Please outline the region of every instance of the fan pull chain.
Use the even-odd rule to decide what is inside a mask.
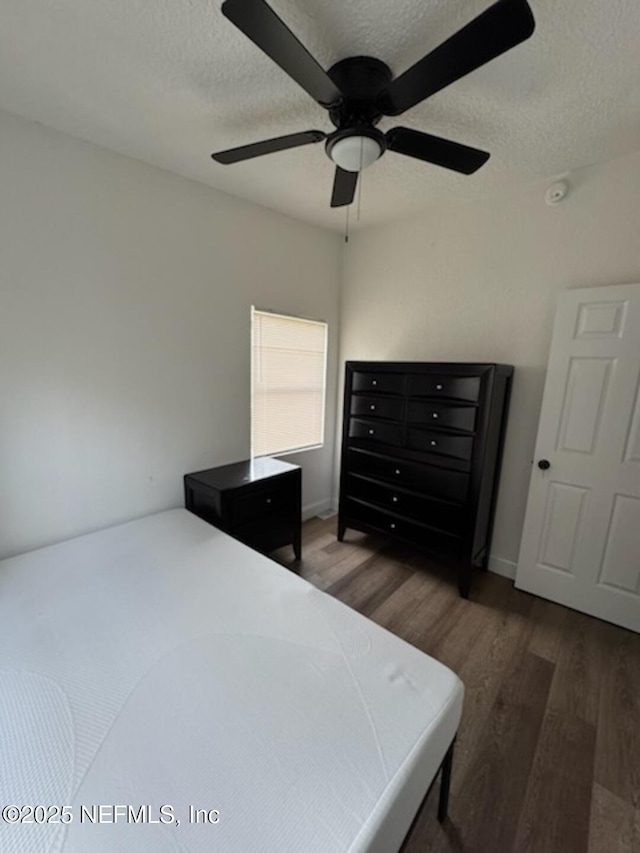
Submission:
[[[356,221],[360,222],[361,200],[362,189],[363,159],[363,153],[364,139],[365,138],[361,137],[360,142],[360,169],[358,175],[357,200],[357,204]]]
[[[346,214],[345,237],[345,243],[349,243],[349,215],[350,207],[348,204],[346,207]]]

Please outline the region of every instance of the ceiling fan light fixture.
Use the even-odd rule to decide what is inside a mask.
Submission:
[[[378,141],[370,136],[355,134],[336,139],[328,148],[328,154],[335,164],[345,171],[354,172],[359,172],[377,160],[383,152],[383,147]]]

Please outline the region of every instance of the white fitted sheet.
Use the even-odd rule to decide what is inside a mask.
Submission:
[[[5,853],[253,853],[331,853],[335,851],[390,853],[398,847],[458,727],[463,693],[461,682],[450,670],[270,560],[249,549],[184,510],[171,510],[0,562],[0,805],[71,805],[73,823],[8,825],[0,819],[0,849]],[[80,823],[81,805],[149,805],[149,817],[158,820],[160,805],[170,805],[181,824]],[[219,812],[218,824],[189,823],[189,806]]]

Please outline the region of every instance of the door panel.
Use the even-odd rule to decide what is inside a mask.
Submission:
[[[636,631],[640,631],[640,407],[640,285],[623,285],[566,291],[559,297],[534,458],[549,460],[548,470],[533,466],[515,586]]]
[[[572,358],[569,363],[568,378],[556,449],[588,453],[592,453],[595,449],[611,376],[614,359],[592,358]]]
[[[625,451],[624,462],[640,462],[640,384],[639,384],[636,395],[633,418]]]
[[[622,337],[628,304],[627,300],[611,302],[583,303],[579,308],[577,319],[575,338],[598,337]]]
[[[589,490],[559,483],[551,483],[547,491],[547,502],[540,544],[538,563],[542,567],[573,573],[573,561],[583,516],[584,502]]]
[[[612,513],[606,539],[604,556],[599,577],[599,583],[604,586],[609,586],[639,595],[640,591],[640,499],[623,495],[615,495]],[[630,548],[630,543],[635,546]]]

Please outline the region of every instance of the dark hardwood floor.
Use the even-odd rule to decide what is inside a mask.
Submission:
[[[516,590],[510,581],[489,573],[477,575],[470,601],[459,598],[455,580],[449,573],[408,551],[349,529],[343,543],[336,542],[335,519],[324,521],[314,517],[303,525],[303,560],[294,565],[290,547],[273,555],[285,565],[294,567],[306,579],[452,668],[465,683],[465,705],[454,758],[449,817],[443,826],[436,819],[437,789],[432,790],[403,853],[525,853],[638,853],[640,849],[640,636]]]

